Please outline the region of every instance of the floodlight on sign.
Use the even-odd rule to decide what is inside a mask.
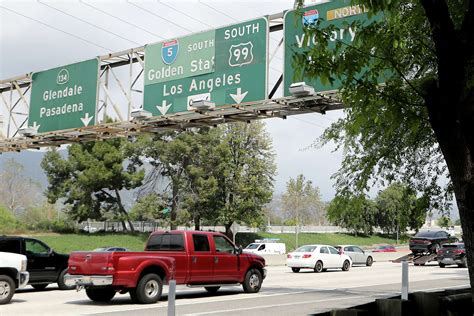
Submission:
[[[131,109],[130,115],[132,118],[133,119],[138,120],[142,120],[148,118],[152,116],[152,113],[148,111],[141,109],[133,109],[132,111]]]
[[[295,97],[304,97],[314,95],[315,92],[313,87],[308,85],[304,82],[298,82],[296,83],[292,83],[289,88],[289,92]]]
[[[27,128],[22,128],[18,130],[18,133],[23,136],[28,137],[32,137],[36,135],[37,135],[37,129],[30,127],[25,127]]]
[[[192,102],[192,107],[198,111],[201,112],[209,111],[214,109],[215,107],[215,103],[205,99],[194,99]]]

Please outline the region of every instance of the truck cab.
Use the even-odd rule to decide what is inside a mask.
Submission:
[[[69,256],[64,254],[57,253],[45,243],[38,239],[18,236],[0,236],[0,251],[25,255],[27,259],[27,268],[30,275],[29,283],[34,289],[41,290],[52,283],[57,283],[60,290],[64,290],[71,289],[71,287],[66,286],[64,282],[64,277],[67,272],[68,260]]]

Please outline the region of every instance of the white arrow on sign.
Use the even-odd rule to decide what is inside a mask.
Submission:
[[[86,113],[84,118],[80,118],[84,125],[84,126],[88,126],[93,117],[94,116],[89,117],[89,113]]]
[[[33,124],[34,125],[29,127],[32,128],[37,132],[38,132],[38,128],[39,129],[41,125],[37,125],[37,124],[36,120]]]
[[[160,111],[162,115],[165,115],[169,109],[171,107],[172,103],[168,104],[167,105],[166,100],[163,100],[161,106],[156,106],[159,111]]]
[[[247,95],[248,91],[245,91],[243,94],[241,88],[237,88],[237,94],[230,94],[230,95],[237,104],[240,104],[245,97]]]

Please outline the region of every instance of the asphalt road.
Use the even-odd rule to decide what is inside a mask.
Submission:
[[[260,292],[256,294],[245,294],[241,287],[229,287],[221,289],[217,294],[211,295],[201,288],[189,288],[182,286],[177,287],[176,315],[304,315],[366,303],[378,298],[388,297],[400,293],[401,283],[401,264],[386,262],[377,262],[371,267],[352,267],[351,271],[331,270],[318,274],[308,270],[293,274],[290,269],[284,266],[269,266],[267,277]],[[16,293],[11,304],[0,306],[0,315],[16,316],[25,315],[132,315],[167,315],[167,286],[164,290],[164,297],[155,305],[138,305],[132,304],[128,295],[117,295],[109,304],[101,304],[90,301],[84,292],[68,291],[59,291],[55,286],[51,285],[43,291],[36,291],[28,287]],[[422,266],[409,266],[410,292],[424,290],[433,291],[439,289],[465,287],[469,286],[468,269],[455,267],[439,268],[435,262]]]

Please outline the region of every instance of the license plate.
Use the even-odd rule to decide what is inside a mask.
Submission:
[[[82,278],[82,282],[87,284],[88,283],[92,283],[92,280],[90,276],[85,276]]]
[[[295,259],[299,259],[301,257],[299,256],[295,256]]]

